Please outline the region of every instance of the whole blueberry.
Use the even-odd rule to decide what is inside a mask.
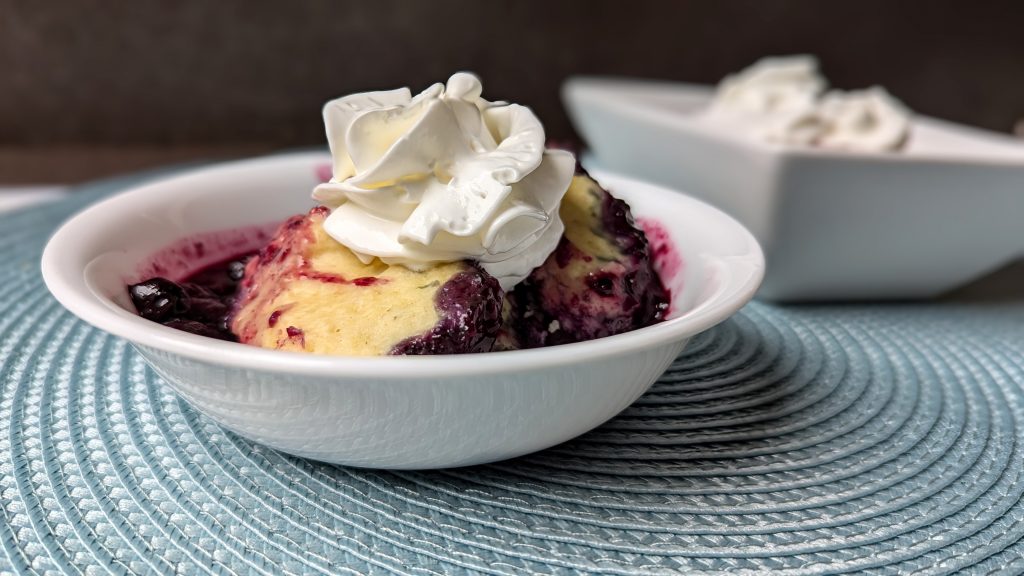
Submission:
[[[235,282],[240,281],[244,276],[246,264],[245,260],[236,260],[228,263],[227,269],[228,277]]]
[[[165,278],[156,277],[129,286],[129,295],[140,316],[153,321],[160,322],[186,312],[190,306],[189,298],[181,286]]]

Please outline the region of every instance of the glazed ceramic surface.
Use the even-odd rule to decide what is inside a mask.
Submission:
[[[42,270],[48,287],[61,303],[85,321],[130,341],[162,378],[186,401],[231,431],[292,454],[345,465],[387,468],[430,468],[467,465],[503,459],[545,448],[583,433],[615,415],[645,391],[681,351],[689,338],[729,317],[751,298],[763,277],[763,257],[755,239],[731,217],[678,192],[599,171],[592,174],[614,194],[628,201],[640,222],[658,222],[678,257],[662,275],[674,298],[668,321],[635,332],[587,342],[542,349],[457,356],[364,358],[319,356],[277,351],[209,339],[168,328],[135,316],[124,283],[138,280],[146,260],[166,246],[197,234],[276,222],[313,206],[309,194],[330,158],[322,153],[302,153],[261,158],[204,168],[132,189],[92,206],[65,223],[51,239],[43,255]],[[191,264],[197,267],[209,262],[197,257]],[[214,250],[205,259],[223,257]]]
[[[711,87],[677,83],[584,77],[569,79],[562,92],[572,120],[594,153],[595,165],[681,190],[721,208],[742,222],[759,240],[767,257],[768,272],[758,296],[778,300],[813,300],[915,298],[940,294],[1024,255],[1024,143],[1011,137],[921,116],[914,117],[907,147],[902,152],[862,153],[787,147],[763,143],[700,117],[712,94]]]

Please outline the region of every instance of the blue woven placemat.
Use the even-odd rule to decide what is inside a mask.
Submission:
[[[613,574],[729,572],[813,574],[844,572],[1024,573],[1024,394],[1024,305],[897,305],[781,308],[755,302],[730,321],[698,337],[648,394],[610,423],[565,445],[518,460],[450,471],[388,473],[330,466],[282,455],[226,432],[178,400],[127,344],[79,322],[47,295],[37,266],[43,243],[60,221],[92,200],[140,179],[136,177],[89,186],[60,203],[0,218],[0,572],[122,574],[488,573],[507,574],[598,572]]]

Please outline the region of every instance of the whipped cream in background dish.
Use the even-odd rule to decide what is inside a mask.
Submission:
[[[556,248],[564,229],[557,210],[575,172],[575,159],[568,151],[546,150],[544,128],[530,109],[520,105],[483,100],[481,81],[470,73],[456,73],[444,85],[437,83],[414,97],[408,88],[350,95],[327,103],[323,113],[333,161],[333,179],[314,188],[313,197],[333,209],[324,223],[324,231],[367,263],[376,257],[385,262],[421,270],[441,261],[475,260],[507,290],[529,275]]]
[[[765,141],[779,144],[862,151],[889,151],[901,149],[909,137],[911,115],[908,109],[880,86],[857,91],[826,90],[827,82],[819,72],[817,60],[813,56],[765,57],[743,71],[725,78],[719,85],[706,114],[708,119],[725,124]]]

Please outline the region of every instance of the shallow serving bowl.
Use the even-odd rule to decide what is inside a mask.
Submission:
[[[309,195],[329,157],[316,152],[267,157],[200,169],[123,192],[86,209],[63,225],[48,243],[41,262],[45,283],[60,302],[83,320],[129,341],[174,390],[198,410],[236,433],[289,453],[339,464],[386,468],[427,468],[468,465],[503,459],[548,447],[583,433],[615,415],[642,394],[680,352],[690,337],[729,317],[753,296],[763,276],[763,257],[755,239],[734,220],[712,207],[673,191],[600,172],[593,175],[630,204],[638,218],[659,221],[680,259],[663,275],[674,297],[668,321],[624,335],[544,349],[455,356],[358,358],[319,356],[270,350],[196,336],[146,321],[134,314],[124,285],[152,272],[151,257],[168,246],[218,230],[267,225],[312,207]],[[244,235],[197,252],[170,267],[198,267],[249,247]]]
[[[581,77],[571,79],[563,86],[563,97],[574,123],[591,148],[598,166],[682,190],[727,211],[751,230],[765,251],[769,270],[758,296],[778,300],[822,300],[926,297],[942,293],[1024,255],[1021,218],[1024,213],[1024,143],[1012,137],[919,116],[913,120],[910,139],[904,151],[893,153],[854,153],[769,145],[706,120],[701,114],[712,94],[712,87],[670,82]]]

